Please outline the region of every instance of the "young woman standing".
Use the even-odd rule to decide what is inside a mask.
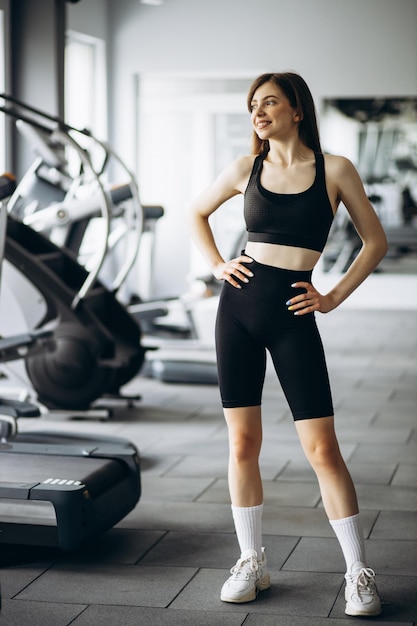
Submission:
[[[258,592],[270,586],[261,529],[263,492],[258,460],[262,441],[261,398],[268,350],[292,412],[301,445],[317,477],[325,510],[341,546],[346,562],[346,614],[358,616],[375,616],[382,611],[374,580],[374,571],[367,567],[355,488],[340,452],[335,432],[332,400],[325,358],[315,319],[315,312],[328,313],[342,303],[373,271],[387,251],[386,237],[357,172],[349,160],[340,156],[323,155],[320,144],[314,102],[307,84],[297,73],[264,73],[253,82],[248,95],[248,105],[253,126],[253,154],[239,158],[223,171],[215,182],[193,201],[191,215],[193,237],[211,267],[215,277],[223,282],[216,323],[216,342],[220,392],[229,435],[229,486],[234,521],[241,554],[221,592],[221,599],[226,602],[247,602],[255,599]],[[360,253],[345,274],[329,293],[321,295],[312,284],[311,276],[324,248],[335,213],[341,201],[345,205],[363,243]],[[208,218],[226,201],[237,194],[244,194],[244,214],[248,235],[246,249],[236,258],[224,261],[217,247]]]

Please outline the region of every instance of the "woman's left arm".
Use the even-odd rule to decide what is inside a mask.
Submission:
[[[369,276],[386,254],[388,247],[386,236],[378,217],[367,196],[361,179],[353,164],[347,159],[343,157],[331,157],[326,160],[326,173],[332,185],[337,191],[338,201],[344,204],[361,239],[363,244],[359,253],[341,279],[331,290],[328,294],[322,295],[309,283],[298,282],[294,286],[306,288],[307,293],[291,299],[291,309],[295,314],[300,315],[314,311],[326,313],[336,308]]]

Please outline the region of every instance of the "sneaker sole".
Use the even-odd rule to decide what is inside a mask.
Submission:
[[[355,608],[349,609],[347,605],[345,611],[346,615],[358,617],[374,617],[380,615],[382,611],[382,608],[378,608],[368,612],[364,611],[362,611],[359,609],[353,609]]]
[[[346,603],[345,614],[350,616],[359,617],[374,617],[380,615],[382,611],[382,607],[381,604],[377,605],[373,610],[368,611],[357,609],[353,607],[349,608],[349,604],[347,595],[347,590],[345,587],[345,599]]]
[[[257,584],[255,589],[249,594],[240,598],[230,598],[223,595],[220,596],[221,601],[225,602],[234,603],[242,603],[254,601],[256,599],[258,592],[267,590],[271,587],[270,576],[268,572],[259,580]]]

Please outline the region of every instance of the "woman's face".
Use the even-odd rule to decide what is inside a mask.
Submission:
[[[277,138],[283,139],[297,129],[300,118],[296,110],[291,105],[287,97],[284,93],[278,86],[271,82],[266,82],[257,89],[254,94],[251,103],[251,119],[253,127],[259,138],[263,140]]]

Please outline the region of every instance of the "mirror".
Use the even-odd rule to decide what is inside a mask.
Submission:
[[[406,274],[417,274],[417,98],[358,98],[324,99],[320,127],[323,151],[346,156],[355,164],[363,180],[368,196],[374,207],[386,232],[389,244],[389,252],[376,271]],[[360,240],[348,218],[346,209],[341,206],[336,217],[323,257],[323,270],[329,272],[345,272],[360,248]]]

